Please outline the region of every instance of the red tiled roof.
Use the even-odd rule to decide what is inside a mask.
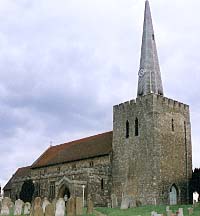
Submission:
[[[30,168],[32,167],[28,166],[26,167],[24,167],[18,168],[14,175],[13,175],[4,187],[3,190],[11,190],[12,182],[14,179],[22,177],[26,177],[30,176],[30,170],[31,172]]]
[[[109,154],[112,150],[112,131],[111,131],[109,132],[108,132],[89,137],[63,144],[55,146],[53,146],[49,148],[32,164],[31,168],[35,168],[53,165],[61,163],[69,162],[95,157]]]

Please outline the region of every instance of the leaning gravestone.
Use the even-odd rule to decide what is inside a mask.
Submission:
[[[117,196],[114,194],[112,194],[111,197],[111,207],[113,208],[117,208],[118,207],[118,203]]]
[[[76,197],[76,201],[75,205],[76,211],[76,215],[78,216],[83,214],[83,201],[82,197]]]
[[[24,215],[30,215],[31,208],[31,204],[28,202],[27,201],[24,205]]]
[[[56,204],[56,207],[55,216],[64,216],[65,214],[65,202],[63,198],[59,198]]]
[[[20,215],[22,214],[22,210],[24,202],[21,200],[19,199],[15,201],[14,212],[14,214],[15,216]]]
[[[128,196],[124,196],[122,199],[122,200],[120,209],[124,210],[122,209],[128,209],[130,206],[130,201]]]
[[[87,203],[87,214],[93,214],[94,206],[92,199],[89,197]]]
[[[75,198],[72,197],[68,199],[67,204],[67,216],[75,216],[76,214],[76,205],[75,200],[76,202]]]
[[[53,204],[49,204],[51,203],[47,204],[46,208],[45,209],[45,216],[55,216],[55,213]]]
[[[50,203],[46,197],[45,197],[43,202],[42,205],[43,213],[45,213],[45,209],[48,204],[50,204]]]

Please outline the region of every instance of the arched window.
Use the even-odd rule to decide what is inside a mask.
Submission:
[[[172,126],[172,131],[174,131],[174,120],[173,118],[171,122]]]
[[[126,124],[126,138],[129,138],[129,121],[127,119]]]
[[[139,131],[138,118],[136,118],[135,121],[135,136],[138,136],[139,135]]]

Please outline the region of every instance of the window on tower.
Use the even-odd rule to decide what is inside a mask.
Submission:
[[[172,130],[174,133],[174,119],[173,118],[171,123],[172,125]]]
[[[135,121],[135,136],[138,136],[139,134],[139,129],[138,118],[136,118]]]
[[[126,138],[129,138],[129,121],[127,119],[126,124]]]

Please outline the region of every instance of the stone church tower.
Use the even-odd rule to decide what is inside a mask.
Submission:
[[[138,92],[136,100],[133,100],[114,106],[113,111],[113,138],[112,147],[113,151],[112,172],[112,193],[117,195],[119,201],[125,196],[132,196],[134,199],[143,204],[164,204],[189,203],[189,180],[192,174],[191,128],[190,121],[189,106],[180,102],[164,97],[163,89],[160,70],[150,9],[148,0],[146,0],[145,7],[142,44],[141,51],[140,67],[138,75]]]

